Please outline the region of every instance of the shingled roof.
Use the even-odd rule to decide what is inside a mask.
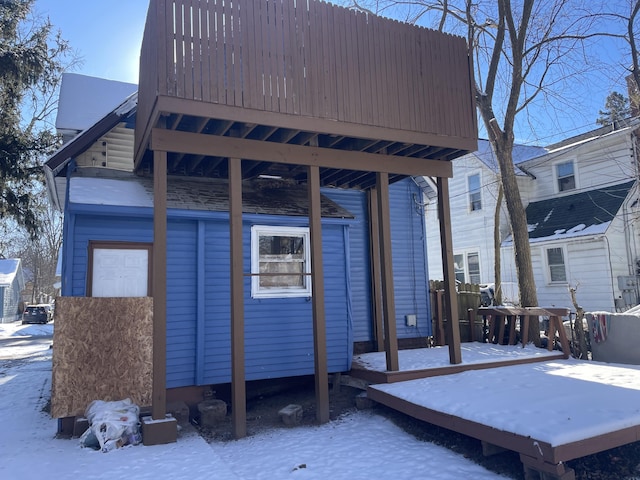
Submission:
[[[574,194],[530,203],[526,209],[527,221],[529,225],[529,239],[539,241],[604,233],[610,222],[616,215],[634,183],[634,180],[624,183]]]

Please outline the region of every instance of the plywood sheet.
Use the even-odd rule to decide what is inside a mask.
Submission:
[[[72,297],[58,297],[56,301],[56,314],[53,343],[53,366],[51,412],[54,418],[82,415],[90,402],[97,399],[108,401],[130,398],[140,406],[150,405],[152,388],[152,332],[153,306],[151,297],[123,298]]]

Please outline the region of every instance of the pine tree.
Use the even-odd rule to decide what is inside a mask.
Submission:
[[[595,121],[599,125],[610,125],[626,118],[630,115],[629,100],[621,94],[613,90],[608,96],[605,103],[605,110],[600,110],[599,113],[600,117]]]
[[[68,53],[68,45],[61,39],[59,34],[54,35],[49,20],[41,21],[32,15],[33,0],[0,0],[0,221],[13,220],[26,228],[33,237],[38,230],[37,219],[32,208],[31,194],[35,186],[42,181],[40,161],[54,149],[58,141],[54,131],[47,121],[53,110],[53,95],[58,85],[63,67],[63,61]]]

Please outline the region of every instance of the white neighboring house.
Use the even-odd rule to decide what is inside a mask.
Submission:
[[[640,254],[639,223],[637,135],[639,123],[635,120],[622,128],[604,127],[549,147],[548,154],[520,163],[518,167],[530,175],[528,203],[526,209],[534,275],[540,305],[573,308],[568,288],[576,288],[577,303],[587,311],[622,311],[639,304],[638,277],[640,270]],[[511,240],[508,236],[502,244],[502,281],[515,283],[516,277]]]
[[[514,161],[523,202],[526,208],[535,281],[540,305],[573,308],[569,288],[576,288],[577,302],[587,311],[622,310],[639,303],[638,280],[640,272],[640,243],[639,234],[640,204],[638,200],[636,138],[639,123],[635,121],[622,128],[604,127],[547,147],[514,146]],[[488,142],[480,141],[478,151],[453,161],[453,177],[449,182],[453,246],[457,280],[474,283],[493,283],[495,261],[493,236],[495,208],[498,189],[497,166]],[[504,302],[517,303],[517,280],[508,220],[503,202],[500,215],[501,273]],[[434,195],[428,197],[425,209],[430,279],[443,279],[437,218],[437,203]]]
[[[452,233],[456,279],[461,282],[486,284],[495,282],[494,272],[495,260],[494,237],[495,213],[499,186],[498,165],[488,140],[479,140],[477,151],[459,158],[453,161],[453,176],[449,182]],[[440,243],[437,202],[435,191],[435,184],[426,177],[425,182],[431,185],[434,193],[428,196],[425,206],[426,227],[429,273],[430,279],[438,280],[443,278],[441,247]],[[515,165],[527,159],[546,153],[545,148],[517,145],[513,149],[513,156]],[[504,239],[509,233],[509,225],[503,201],[500,217],[500,240]],[[522,172],[518,172],[518,179],[522,190],[526,188],[527,176]]]

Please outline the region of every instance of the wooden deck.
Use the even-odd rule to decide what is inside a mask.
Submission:
[[[537,478],[571,480],[575,478],[573,470],[566,465],[568,461],[640,440],[640,413],[636,407],[640,401],[640,368],[566,359],[552,353],[550,357],[532,356],[487,362],[390,372],[382,372],[356,365],[350,375],[374,382],[378,379],[386,383],[370,385],[366,392],[370,399],[420,420],[470,436],[483,442],[483,451],[494,453],[506,449],[519,453],[527,480]],[[607,398],[606,405],[596,399]],[[614,377],[616,381],[610,382],[603,379]]]
[[[520,346],[511,346],[511,350],[504,346],[485,344],[475,342],[462,344],[462,350],[463,362],[459,364],[450,364],[447,357],[448,351],[446,347],[440,347],[399,351],[400,365],[400,370],[394,371],[386,371],[382,361],[384,352],[379,352],[360,355],[354,359],[350,373],[352,377],[361,379],[373,384],[383,384],[401,382],[444,375],[449,375],[471,370],[478,370],[538,362],[566,358],[562,352],[537,349],[531,346],[519,353]],[[479,350],[486,360],[482,361],[466,361],[467,354],[475,355]],[[423,362],[412,361],[408,357],[421,356],[425,358]],[[408,368],[402,366],[410,364]]]

